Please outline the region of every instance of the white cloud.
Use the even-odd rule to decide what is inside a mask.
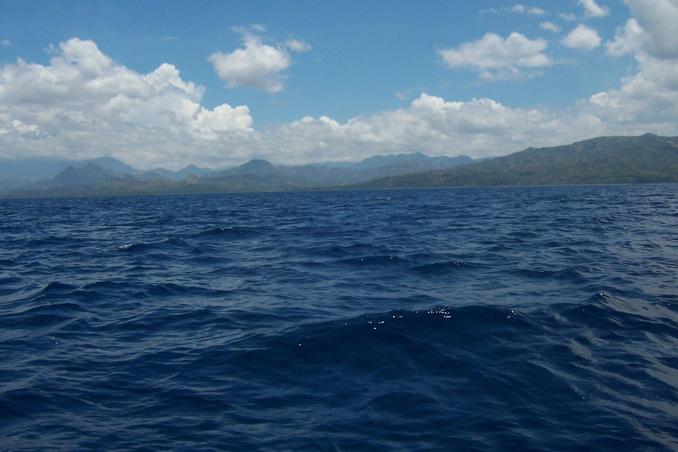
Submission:
[[[569,33],[567,35],[561,42],[568,47],[572,48],[588,50],[592,50],[600,46],[602,40],[595,30],[584,25],[580,24]]]
[[[289,39],[286,43],[287,47],[292,51],[302,53],[311,50],[311,45],[302,40],[296,39]]]
[[[288,40],[284,46],[272,46],[264,43],[261,36],[246,29],[236,29],[243,35],[243,47],[230,52],[216,52],[210,55],[208,59],[221,79],[227,82],[228,87],[233,88],[241,86],[248,86],[273,93],[281,92],[284,86],[285,72],[290,66],[292,62],[288,50],[295,52],[304,52],[310,50],[311,46],[302,40],[294,39]],[[260,26],[249,27],[258,33],[266,30]]]
[[[584,8],[586,17],[603,17],[609,14],[609,9],[605,6],[601,6],[595,2],[597,0],[578,0],[579,4]]]
[[[576,15],[572,13],[562,13],[563,12],[559,13],[559,15],[562,19],[568,21],[572,21],[576,20]]]
[[[608,54],[615,56],[618,56],[642,50],[644,35],[643,31],[638,23],[635,19],[629,19],[626,23],[623,28],[617,30],[614,40],[604,43]]]
[[[459,67],[475,69],[479,72],[481,78],[490,80],[497,79],[517,79],[529,77],[538,74],[537,69],[552,65],[552,60],[544,51],[548,45],[546,41],[542,39],[532,40],[517,32],[513,32],[505,38],[493,33],[487,33],[479,40],[465,43],[455,48],[438,50],[438,53],[444,62],[451,68]]]
[[[614,55],[632,52],[663,59],[678,58],[678,35],[676,28],[678,17],[678,0],[626,0],[633,12],[635,17],[628,20],[623,29],[619,30],[613,41],[607,44],[607,51]]]
[[[282,91],[284,78],[282,74],[291,64],[290,56],[284,48],[278,48],[264,44],[257,35],[245,35],[244,40],[244,47],[229,53],[218,52],[211,54],[208,58],[220,78],[226,82],[230,88],[242,86],[250,86],[273,93]]]
[[[553,33],[558,33],[562,30],[561,29],[558,25],[552,22],[548,21],[545,21],[540,23],[540,28],[544,30],[549,31]]]
[[[8,39],[0,39],[0,46],[7,47],[11,45],[11,41]]]
[[[204,88],[182,79],[177,68],[170,64],[163,64],[147,74],[142,74],[117,63],[100,51],[94,42],[73,38],[58,45],[48,65],[28,63],[20,59],[14,64],[0,65],[0,147],[4,152],[19,155],[26,153],[46,153],[77,158],[106,154],[116,156],[139,165],[163,164],[176,165],[196,159],[205,161],[219,157],[214,140],[226,141],[237,136],[251,134],[252,119],[246,106],[233,107],[225,103],[210,110],[200,104]]]
[[[678,22],[678,0],[626,0],[634,15],[618,32],[614,40],[606,44],[608,53],[612,55],[632,54],[637,63],[638,73],[623,80],[620,88],[597,94],[591,97],[591,102],[597,109],[597,113],[609,121],[621,122],[637,128],[639,124],[646,124],[647,129],[659,128],[675,134],[678,121],[678,38],[675,33],[675,26]]]
[[[270,140],[274,137],[280,143],[284,143],[285,154],[277,153],[271,157],[279,161],[284,157],[286,163],[298,163],[311,161],[356,159],[379,153],[423,151],[435,155],[458,155],[463,153],[477,157],[509,153],[534,144],[552,145],[598,135],[605,130],[597,119],[587,114],[569,110],[556,112],[538,108],[511,108],[488,98],[473,99],[466,101],[450,101],[423,93],[406,108],[393,110],[365,117],[356,117],[342,123],[325,116],[317,118],[306,117],[264,133],[264,140]]]
[[[618,56],[641,50],[644,33],[638,23],[635,19],[629,19],[622,29],[618,30],[614,40],[606,43],[606,49],[609,55]]]
[[[527,6],[523,4],[516,4],[511,7],[511,11],[515,13],[522,14],[526,14],[536,16],[540,16],[545,15],[546,11],[541,8],[537,7],[533,7]]]

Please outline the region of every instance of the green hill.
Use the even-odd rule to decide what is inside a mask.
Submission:
[[[451,169],[380,178],[355,187],[374,188],[421,187],[515,185],[548,185],[638,183],[678,182],[678,137],[663,137],[651,134],[632,137],[601,137],[561,146],[542,148],[530,148],[510,155]]]

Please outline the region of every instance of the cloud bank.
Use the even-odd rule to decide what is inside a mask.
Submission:
[[[151,72],[142,74],[117,63],[100,51],[95,42],[74,38],[59,44],[47,66],[21,60],[0,67],[0,145],[4,156],[18,156],[44,153],[78,158],[105,154],[118,156],[141,165],[164,162],[171,165],[189,160],[188,149],[203,147],[202,161],[210,160],[209,144],[216,140],[239,140],[253,133],[251,116],[247,106],[231,106],[226,103],[209,110],[200,104],[204,88],[182,79],[176,66],[164,63]]]

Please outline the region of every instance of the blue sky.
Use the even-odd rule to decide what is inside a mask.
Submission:
[[[177,151],[162,153],[151,142],[123,142],[117,139],[109,143],[77,141],[73,135],[56,137],[49,124],[41,124],[36,110],[27,105],[35,101],[19,97],[3,106],[0,94],[0,123],[15,124],[0,136],[3,152],[13,156],[39,152],[78,157],[108,153],[144,166],[166,163],[175,167],[191,161],[208,165],[230,164],[254,156],[293,163],[317,159],[357,159],[373,153],[420,150],[434,154],[496,155],[519,149],[525,145],[554,144],[549,139],[584,138],[571,131],[580,129],[581,114],[596,115],[583,133],[651,130],[666,133],[673,117],[640,118],[630,128],[604,118],[582,104],[598,93],[620,94],[629,77],[656,74],[656,67],[648,68],[648,58],[664,65],[660,69],[675,76],[674,55],[656,51],[653,39],[664,40],[662,16],[669,17],[678,10],[675,0],[563,0],[563,1],[4,1],[0,3],[0,62],[5,72],[15,66],[18,58],[60,74],[52,60],[65,52],[59,45],[77,37],[79,42],[91,42],[112,64],[101,68],[103,73],[84,77],[104,77],[111,68],[124,68],[142,77],[165,63],[177,70],[182,81],[205,89],[185,94],[198,106],[209,113],[221,105],[247,107],[247,118],[237,128],[215,126],[196,139],[196,126],[204,132],[206,121],[198,127],[193,123],[190,133],[176,135],[175,144],[162,146],[192,148],[181,155]],[[450,112],[498,106],[471,104],[475,99],[489,99],[517,116],[529,116],[524,110],[540,112],[541,127],[531,138],[529,129],[507,140],[490,138],[492,124],[453,129],[466,121],[465,113]],[[421,137],[422,149],[415,149],[417,140],[387,137],[387,131],[399,113],[414,115],[425,106],[444,109],[447,127]],[[43,109],[64,109],[71,117],[88,115],[88,109],[98,111],[116,95],[108,90],[99,105],[83,101],[74,114],[72,104],[63,100],[46,100]],[[131,126],[143,116],[138,111],[117,113],[114,119],[101,118],[102,128]],[[143,96],[154,107],[137,127],[151,123],[175,133],[176,125],[158,124],[158,101]],[[433,127],[434,119],[413,118],[406,126],[418,131]],[[15,75],[12,82],[0,78],[0,92],[17,90],[21,75]],[[555,125],[552,133],[542,130],[544,124],[570,114],[570,124]],[[9,131],[34,130],[32,140],[15,136],[10,142]],[[639,24],[642,35],[623,32],[630,21]],[[307,117],[303,130],[295,128],[297,139],[289,128]],[[249,52],[242,62],[231,55],[239,49]],[[568,34],[578,27],[585,32],[568,41]],[[303,44],[302,52],[290,46],[290,39]],[[239,71],[233,65],[261,63]],[[140,105],[121,85],[120,93]],[[512,65],[511,58],[524,58],[523,63]],[[25,108],[16,107],[16,99],[24,99]],[[607,107],[621,103],[606,98]],[[481,41],[488,32],[497,38]],[[205,154],[201,148],[220,147]],[[657,14],[646,14],[640,10],[649,8]],[[170,105],[167,112],[179,116]],[[247,128],[246,137],[236,135]]]
[[[206,86],[204,103],[210,107],[224,102],[237,105],[246,104],[257,114],[256,123],[285,122],[307,115],[328,115],[339,120],[405,105],[394,93],[399,92],[409,99],[425,91],[448,98],[461,99],[488,97],[516,106],[541,105],[560,105],[604,89],[618,82],[632,60],[607,58],[603,49],[584,53],[554,44],[553,53],[558,58],[572,60],[529,82],[481,83],[472,72],[447,68],[436,58],[435,49],[450,47],[478,38],[490,30],[502,35],[518,30],[530,37],[553,38],[552,33],[538,28],[541,21],[550,20],[565,28],[573,24],[557,16],[558,12],[582,13],[576,1],[533,3],[543,8],[556,7],[543,16],[509,13],[507,2],[432,1],[428,2],[360,1],[325,2],[314,1],[180,2],[96,1],[64,2],[5,2],[0,27],[6,40],[11,39],[13,46],[0,49],[3,62],[12,61],[17,57],[44,63],[48,61],[47,47],[74,37],[94,40],[101,50],[114,59],[141,72],[147,72],[164,62],[176,64],[184,78]],[[267,27],[266,38],[272,42],[297,37],[311,43],[313,51],[294,59],[284,91],[273,95],[248,88],[226,89],[206,58],[211,52],[233,50],[239,46],[241,37],[232,28],[257,24]],[[594,22],[601,35],[612,39],[616,27],[628,16],[628,9],[620,2],[610,2],[611,14]],[[605,71],[598,70],[601,64],[608,66]],[[499,12],[486,12],[493,7]]]

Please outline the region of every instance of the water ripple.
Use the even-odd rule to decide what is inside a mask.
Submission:
[[[469,449],[570,450],[575,449],[678,450],[678,290],[678,185],[646,186],[429,190],[371,191],[0,201],[0,445],[0,449]]]

